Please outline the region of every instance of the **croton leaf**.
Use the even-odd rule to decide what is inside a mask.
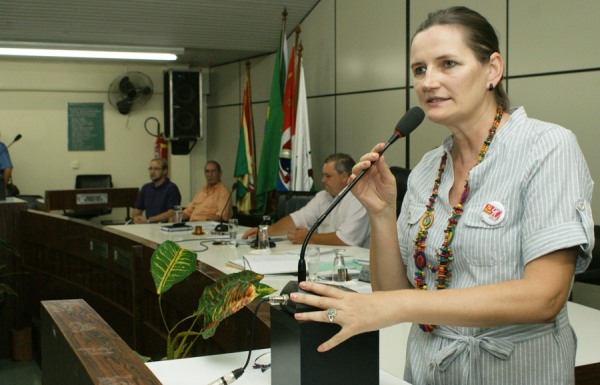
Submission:
[[[195,253],[180,247],[172,241],[167,240],[159,245],[152,255],[151,260],[151,271],[158,294],[160,295],[166,292],[174,285],[180,282],[186,278],[195,270],[197,257]]]
[[[206,288],[199,302],[199,310],[202,309],[204,317],[204,325],[202,331],[202,336],[206,339],[213,336],[220,322],[229,316],[235,313],[253,300],[275,292],[275,290],[267,285],[258,283],[264,276],[253,272],[245,270],[241,272],[228,275],[217,281]]]

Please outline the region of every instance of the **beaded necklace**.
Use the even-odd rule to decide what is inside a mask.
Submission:
[[[463,212],[463,206],[468,198],[470,192],[469,181],[469,176],[465,181],[464,189],[458,204],[454,206],[445,231],[444,241],[436,254],[439,263],[437,267],[430,265],[427,260],[425,252],[428,230],[434,222],[434,208],[437,197],[442,176],[445,170],[447,158],[447,154],[445,151],[440,162],[437,176],[434,182],[432,193],[426,206],[426,211],[421,218],[419,223],[420,231],[418,232],[414,241],[414,253],[413,257],[417,268],[414,279],[417,289],[429,290],[425,279],[425,269],[429,269],[432,273],[436,274],[436,281],[435,286],[440,290],[444,289],[448,286],[451,276],[450,265],[453,259],[453,253],[450,247],[457,224]],[[494,120],[478,156],[477,164],[481,163],[487,152],[503,115],[502,107],[498,107]],[[426,332],[430,332],[435,329],[436,325],[419,324],[420,328]]]

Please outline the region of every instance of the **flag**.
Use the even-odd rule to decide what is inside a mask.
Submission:
[[[295,63],[295,53],[296,47],[294,46],[291,53],[285,83],[285,88],[283,102],[283,118],[280,150],[279,157],[279,168],[277,188],[278,191],[290,191],[291,169],[292,160],[291,156],[292,150],[292,139],[295,133],[296,88]]]
[[[312,157],[310,141],[310,136],[305,82],[303,66],[300,55],[299,60],[299,72],[297,112],[295,127],[295,134],[292,141],[292,174],[291,191],[311,191],[313,187],[313,180]]]
[[[240,132],[234,175],[237,179],[236,194],[238,211],[249,214],[256,207],[255,184],[256,169],[255,164],[255,142],[252,107],[250,80],[250,72],[248,67],[243,98],[242,113]]]
[[[278,174],[279,155],[281,136],[281,129],[283,121],[282,99],[283,89],[285,84],[286,68],[286,64],[287,41],[285,37],[285,28],[282,28],[282,34],[281,43],[277,50],[275,57],[274,69],[272,79],[269,104],[268,107],[258,175],[257,180],[257,213],[264,214],[269,212],[269,194],[277,188]]]

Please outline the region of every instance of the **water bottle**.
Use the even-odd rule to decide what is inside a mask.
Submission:
[[[344,255],[345,249],[334,249],[335,255],[333,264],[332,275],[332,281],[337,282],[342,282],[342,283],[346,282],[348,276],[348,272],[347,268],[345,264]]]
[[[257,238],[257,249],[265,253],[270,253],[270,249],[268,229],[269,226],[270,216],[266,215],[263,218],[263,222],[259,226]]]

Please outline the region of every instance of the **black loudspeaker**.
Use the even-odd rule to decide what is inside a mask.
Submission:
[[[331,323],[297,322],[293,316],[294,312],[315,310],[302,305],[293,304],[289,306],[271,306],[270,310],[271,336],[271,384],[300,385],[312,385],[332,383],[350,385],[379,385],[379,332],[375,331],[361,334],[352,337],[326,353],[317,353],[317,347],[337,333],[340,329],[339,325]],[[297,291],[297,282],[286,285],[282,293]]]
[[[185,142],[194,141],[202,137],[202,91],[201,73],[198,71],[179,71],[169,70],[164,73],[164,89],[165,137],[170,140],[178,142]]]

